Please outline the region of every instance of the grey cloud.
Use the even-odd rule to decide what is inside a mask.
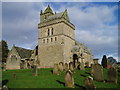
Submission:
[[[68,9],[68,14],[70,17],[70,19],[72,22],[76,27],[75,34],[76,32],[76,40],[78,40],[78,41],[86,44],[92,51],[96,58],[97,57],[102,57],[103,54],[118,56],[113,53],[117,53],[117,49],[118,45],[117,41],[118,39],[118,35],[117,24],[113,25],[110,25],[110,23],[114,22],[117,17],[115,17],[114,12],[117,8],[118,7],[109,7],[104,5],[98,6],[97,6],[87,3],[78,4],[74,3],[72,7],[70,3],[65,4],[67,5],[60,4],[60,8],[58,9],[57,9],[51,5],[53,9],[54,10],[58,12],[64,11],[67,7]],[[21,5],[20,7],[19,4],[9,4],[8,2],[7,7],[5,3],[5,5],[3,9],[3,38],[7,40],[11,48],[12,44],[14,44],[27,48],[32,48],[32,49],[37,45],[38,33],[37,25],[39,22],[39,15],[40,9],[45,9],[46,5],[47,4],[41,3],[20,3]],[[85,7],[87,8],[82,8]]]

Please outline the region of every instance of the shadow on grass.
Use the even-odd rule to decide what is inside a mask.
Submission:
[[[49,71],[52,73],[53,73],[53,70]]]
[[[81,90],[86,90],[86,88],[82,86],[75,83],[75,88],[81,88]],[[65,83],[59,80],[55,80],[60,84],[62,84],[65,88]]]
[[[81,90],[86,90],[86,88],[80,85],[75,83],[75,86],[79,88],[81,88]]]
[[[55,80],[60,84],[62,84],[65,88],[65,83],[58,80]]]

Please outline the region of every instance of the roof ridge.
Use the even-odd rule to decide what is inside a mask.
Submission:
[[[28,50],[32,50],[31,49],[27,49],[22,47],[14,46],[16,48]]]

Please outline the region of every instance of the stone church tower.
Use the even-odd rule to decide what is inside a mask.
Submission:
[[[73,61],[73,54],[72,50],[74,47],[76,42],[75,39],[74,34],[75,26],[70,22],[67,11],[66,9],[64,12],[58,13],[54,13],[50,7],[48,4],[48,6],[43,13],[41,9],[40,16],[40,23],[38,25],[38,55],[38,59],[40,62],[40,67],[43,68],[48,68],[53,67],[54,63],[65,62],[63,63],[68,63],[69,61]]]

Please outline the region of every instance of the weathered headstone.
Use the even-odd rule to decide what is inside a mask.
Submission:
[[[80,70],[80,62],[78,62],[78,68],[76,68]]]
[[[84,65],[83,59],[85,58],[81,57],[80,69],[81,70],[85,70]]]
[[[58,66],[60,71],[62,71],[60,72],[64,71],[64,66],[63,62],[60,62]]]
[[[87,62],[89,61],[85,62],[85,68],[89,68],[89,62]]]
[[[112,67],[108,69],[108,82],[115,83],[117,83],[117,70],[113,67]]]
[[[54,64],[53,73],[53,74],[58,75],[60,74],[58,66],[58,64]]]
[[[74,67],[73,62],[70,62],[69,65],[69,69],[73,72],[74,71]]]
[[[110,69],[112,66],[109,61],[108,63],[107,61],[107,69]]]
[[[65,73],[65,86],[70,88],[74,88],[74,80],[72,72],[69,70]]]
[[[78,69],[78,67],[80,63],[79,62],[75,62],[75,69]]]
[[[94,83],[93,78],[89,76],[90,77],[86,77],[84,81],[85,82],[85,86],[87,90],[95,90],[96,87]]]
[[[84,65],[84,63],[82,61],[80,64],[80,70],[85,70]]]
[[[9,90],[7,86],[5,85],[3,85],[2,90]]]
[[[99,64],[98,63],[98,59],[94,59],[94,64],[92,66],[91,70],[91,74],[93,74],[93,77],[95,81],[98,81],[103,82],[104,80],[103,71],[103,67]]]
[[[68,71],[69,68],[67,62],[66,64],[65,62],[64,67],[65,72]]]
[[[0,89],[1,90],[9,90],[9,89],[6,84],[8,83],[8,80],[2,80],[1,87],[3,89]]]
[[[16,79],[16,73],[13,73],[13,78]]]
[[[33,76],[37,76],[38,74],[38,70],[37,65],[34,65],[33,68]]]

